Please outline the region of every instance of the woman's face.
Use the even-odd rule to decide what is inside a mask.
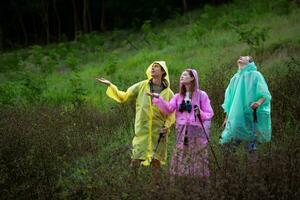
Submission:
[[[187,71],[185,71],[181,74],[180,79],[180,83],[183,84],[187,84],[191,83],[194,79],[195,78],[189,75],[191,74]]]

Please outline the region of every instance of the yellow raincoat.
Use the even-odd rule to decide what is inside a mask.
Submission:
[[[170,115],[163,114],[154,104],[153,106],[151,98],[145,93],[150,92],[150,80],[152,79],[151,74],[151,69],[153,64],[156,63],[160,64],[165,71],[166,75],[164,81],[167,86],[160,94],[166,101],[170,101],[174,94],[173,93],[170,88],[170,84],[168,70],[165,61],[154,61],[148,68],[146,72],[147,80],[139,82],[128,88],[126,92],[118,90],[116,86],[112,84],[107,88],[106,94],[111,98],[115,100],[120,103],[123,103],[130,99],[135,98],[136,100],[135,132],[135,135],[132,142],[132,159],[136,159],[145,160],[141,163],[146,166],[150,164],[152,156],[161,162],[161,164],[165,164],[167,157],[167,135],[161,139],[156,153],[154,155],[154,149],[159,137],[160,129],[164,126],[170,128],[175,121],[175,117],[174,113]]]

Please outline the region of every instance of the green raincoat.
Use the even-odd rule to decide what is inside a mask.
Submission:
[[[259,73],[253,61],[247,65],[242,69],[237,72],[230,81],[225,93],[225,98],[224,102],[222,106],[227,116],[227,121],[226,126],[223,132],[219,143],[223,144],[229,142],[233,139],[238,139],[248,141],[252,141],[257,140],[260,142],[267,142],[271,140],[271,105],[270,107],[271,96],[264,78],[260,72]],[[257,108],[257,121],[254,125],[253,111],[250,105],[254,102],[258,100],[263,97],[265,98],[265,102]]]
[[[166,72],[164,82],[167,86],[160,94],[167,102],[173,97],[173,93],[170,88],[170,84],[168,70],[165,61],[156,61],[148,67],[146,72],[147,80],[139,82],[128,88],[126,92],[120,91],[115,85],[111,84],[107,89],[106,94],[117,102],[122,103],[134,98],[136,99],[135,131],[135,135],[132,142],[132,159],[139,159],[145,161],[141,163],[146,166],[150,164],[151,159],[153,155],[155,159],[159,160],[163,164],[165,164],[167,157],[167,135],[161,140],[156,153],[154,155],[154,148],[157,143],[159,137],[160,129],[165,126],[165,127],[170,128],[175,121],[175,114],[167,115],[163,113],[155,106],[152,103],[151,97],[150,97],[145,93],[150,92],[150,80],[152,79],[151,74],[151,69],[153,64],[156,63],[160,64]]]

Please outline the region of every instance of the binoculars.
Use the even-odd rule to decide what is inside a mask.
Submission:
[[[188,99],[187,101],[183,100],[182,101],[182,102],[179,106],[179,110],[180,112],[187,111],[189,112],[187,113],[190,113],[192,109],[192,105],[190,101]]]

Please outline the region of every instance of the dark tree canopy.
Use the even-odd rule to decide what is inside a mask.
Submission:
[[[36,44],[47,44],[51,42],[61,41],[63,39],[71,40],[76,39],[76,32],[87,33],[94,31],[104,31],[122,28],[132,28],[139,29],[145,20],[150,20],[155,24],[175,14],[182,14],[194,8],[196,8],[208,3],[215,4],[219,4],[227,2],[229,0],[138,0],[80,0],[11,0],[9,1],[1,1],[0,6],[0,50],[25,46]]]

